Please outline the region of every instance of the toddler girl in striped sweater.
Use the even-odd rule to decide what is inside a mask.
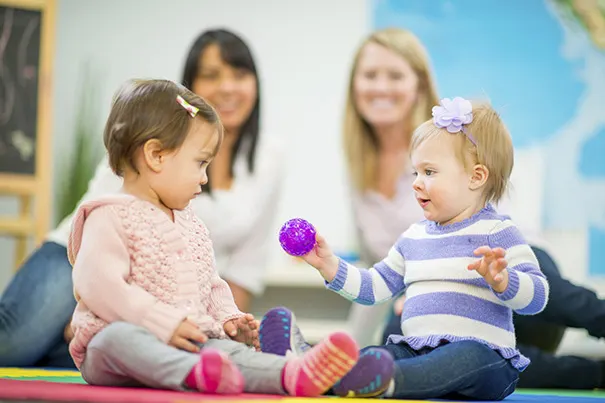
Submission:
[[[547,304],[549,288],[532,251],[515,225],[507,216],[499,215],[493,207],[505,193],[513,165],[513,146],[508,130],[490,105],[474,104],[462,98],[442,99],[440,106],[433,107],[433,119],[422,124],[414,133],[410,146],[412,167],[416,178],[412,186],[426,219],[405,231],[384,259],[369,269],[360,269],[335,256],[322,236],[317,235],[316,247],[303,258],[324,277],[328,288],[357,303],[369,305],[382,303],[405,292],[406,298],[401,325],[404,336],[392,335],[386,346],[362,349],[358,363],[331,391],[336,394],[347,396],[381,396],[405,399],[452,398],[457,399],[502,400],[514,391],[520,373],[530,362],[516,350],[512,312],[528,315],[538,314]],[[261,350],[284,355],[288,350],[301,355],[308,348],[294,322],[294,315],[285,308],[277,308],[267,313],[261,323]],[[285,336],[281,325],[285,322],[290,332]]]

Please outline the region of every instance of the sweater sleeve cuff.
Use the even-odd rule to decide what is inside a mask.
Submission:
[[[186,312],[172,307],[166,304],[157,301],[151,309],[143,319],[141,324],[165,343],[169,342],[172,336],[179,325],[187,316]]]
[[[508,284],[506,289],[502,293],[494,292],[494,293],[500,300],[504,301],[508,301],[514,298],[517,294],[519,290],[519,286],[520,282],[518,274],[516,270],[508,270]]]
[[[339,263],[338,270],[335,277],[331,282],[325,281],[326,287],[331,290],[338,292],[343,288],[347,278],[348,268],[347,263],[343,260],[339,258]]]

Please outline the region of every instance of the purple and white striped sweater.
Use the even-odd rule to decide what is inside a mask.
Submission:
[[[520,370],[524,370],[530,361],[516,350],[512,313],[531,315],[541,312],[547,304],[549,286],[539,267],[535,256],[518,229],[507,216],[498,215],[492,206],[488,205],[478,213],[463,221],[445,226],[426,220],[412,226],[404,232],[389,252],[387,257],[369,269],[359,269],[341,260],[336,277],[327,287],[348,299],[361,304],[370,305],[382,303],[406,291],[406,300],[402,317],[403,336],[393,335],[388,339],[390,343],[404,342],[417,350],[427,346],[435,347],[445,340],[452,342],[464,340],[475,340],[493,348]],[[473,251],[483,245],[505,248],[508,265],[509,281],[507,289],[502,293],[496,293],[476,271],[467,269],[468,264],[476,260]]]

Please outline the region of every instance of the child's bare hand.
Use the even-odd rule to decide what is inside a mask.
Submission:
[[[200,347],[193,342],[204,343],[207,341],[207,336],[199,329],[197,325],[188,319],[184,319],[178,326],[168,344],[174,347],[187,351],[193,352],[195,353],[200,351]]]
[[[306,262],[317,269],[327,281],[331,282],[334,278],[338,270],[339,260],[334,254],[324,238],[320,235],[316,233],[316,244],[312,250],[302,257]]]
[[[254,347],[258,351],[260,351],[259,333],[259,321],[255,319],[253,315],[248,313],[241,317],[227,321],[224,325],[224,331],[231,339]]]
[[[508,285],[508,279],[507,262],[505,258],[505,250],[502,248],[491,248],[488,246],[483,246],[476,249],[473,253],[477,256],[483,256],[482,258],[473,263],[469,264],[468,269],[477,271],[496,292],[504,292]]]

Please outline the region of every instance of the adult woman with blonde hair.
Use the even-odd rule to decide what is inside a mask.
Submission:
[[[408,30],[397,28],[388,28],[374,32],[363,41],[355,56],[349,82],[343,131],[344,149],[351,187],[354,216],[359,238],[361,260],[365,263],[372,264],[383,258],[399,235],[413,223],[423,219],[423,213],[411,191],[414,178],[409,163],[408,150],[413,129],[432,117],[432,108],[439,101],[428,55],[420,40]],[[370,307],[354,304],[349,319],[350,328],[360,345],[370,345],[377,333],[382,330],[390,304]]]

